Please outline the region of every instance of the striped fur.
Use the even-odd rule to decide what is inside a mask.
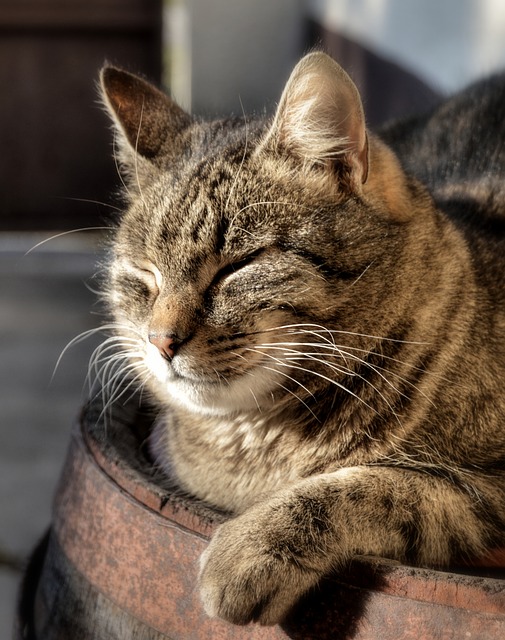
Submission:
[[[201,594],[207,613],[238,623],[277,623],[305,591],[357,553],[382,555],[415,564],[438,565],[469,560],[505,543],[505,395],[501,392],[505,375],[503,273],[505,202],[501,179],[505,167],[503,119],[491,115],[505,97],[505,81],[501,78],[469,90],[422,119],[389,128],[379,137],[367,131],[357,90],[343,70],[322,53],[305,57],[289,79],[273,121],[242,118],[207,123],[193,119],[147,82],[110,67],[102,72],[103,95],[116,127],[122,164],[126,166],[126,207],[114,241],[106,290],[115,332],[96,356],[112,399],[124,392],[123,380],[149,391],[160,409],[151,444],[157,465],[176,479],[184,490],[236,515],[219,529],[201,561]],[[152,337],[170,336],[170,352],[163,357]]]

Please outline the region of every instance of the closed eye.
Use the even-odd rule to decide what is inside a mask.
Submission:
[[[143,269],[138,269],[137,272],[138,277],[145,283],[148,285],[151,290],[159,290],[156,282],[156,278],[153,272],[149,270]]]
[[[219,270],[212,281],[211,286],[214,285],[223,280],[227,277],[239,271],[253,262],[265,251],[262,247],[241,259],[233,262],[225,266]]]
[[[146,261],[139,261],[134,263],[127,260],[124,264],[127,271],[133,275],[146,285],[153,293],[158,294],[162,284],[162,277],[160,272],[155,265]]]
[[[158,289],[161,289],[162,283],[162,277],[161,273],[157,267],[153,264],[147,261],[138,263],[138,268],[144,273],[150,277],[154,277],[155,284]]]

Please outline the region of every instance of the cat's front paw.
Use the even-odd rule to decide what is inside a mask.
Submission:
[[[325,572],[321,559],[314,556],[315,548],[301,530],[294,530],[285,518],[279,518],[279,511],[256,508],[220,526],[201,559],[200,586],[201,597],[206,613],[212,617],[219,617],[235,624],[244,624],[255,622],[265,625],[272,625],[281,621],[299,598],[322,577]]]

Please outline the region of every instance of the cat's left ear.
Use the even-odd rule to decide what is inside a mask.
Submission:
[[[306,55],[295,67],[285,87],[271,127],[261,147],[293,156],[309,166],[319,166],[331,170],[345,169],[340,174],[346,176],[351,189],[365,183],[368,175],[368,144],[363,107],[358,90],[348,75],[332,58],[321,52]]]
[[[138,173],[148,161],[146,172],[149,171],[149,165],[158,164],[166,157],[176,152],[179,135],[191,124],[191,117],[168,96],[148,82],[133,74],[112,66],[105,66],[100,72],[100,82],[103,101],[113,121],[118,134],[118,148],[119,158],[123,166]]]

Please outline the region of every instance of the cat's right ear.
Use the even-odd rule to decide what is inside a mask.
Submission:
[[[191,124],[191,117],[169,97],[150,83],[133,74],[112,66],[105,66],[100,72],[100,83],[103,102],[113,121],[117,132],[116,145],[120,164],[129,172],[134,172],[137,180],[144,167],[146,171],[152,170],[152,165],[160,164],[165,158],[176,151],[178,136]]]
[[[296,65],[282,94],[278,108],[271,127],[260,148],[270,150],[280,155],[289,155],[300,161],[301,165],[310,168],[320,167],[329,175],[337,173],[340,177],[340,187],[359,191],[368,178],[368,144],[363,107],[357,88],[347,74],[332,58],[321,52],[315,52],[307,55]]]

